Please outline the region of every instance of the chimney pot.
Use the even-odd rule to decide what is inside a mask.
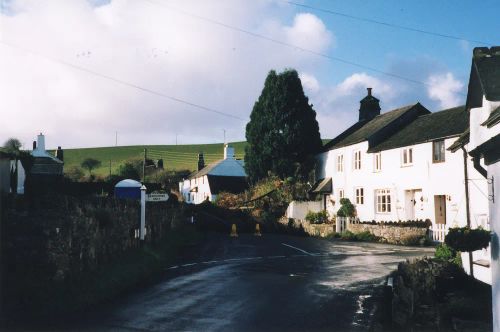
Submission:
[[[372,94],[372,89],[370,86],[368,89],[367,87],[368,96],[371,96]]]
[[[37,142],[35,141],[33,141],[33,150],[36,150],[37,146]]]

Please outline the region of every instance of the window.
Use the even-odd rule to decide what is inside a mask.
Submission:
[[[337,155],[337,172],[343,172],[343,163],[344,163],[343,159],[343,155],[341,154],[339,155]]]
[[[402,151],[402,166],[409,166],[413,164],[413,149],[411,148],[404,148]]]
[[[344,195],[344,191],[343,189],[339,189],[338,194],[339,200],[345,197]]]
[[[356,204],[364,204],[364,189],[362,188],[356,188],[355,191],[355,200]]]
[[[356,170],[360,170],[361,168],[361,150],[360,152],[359,150],[354,152],[354,169]]]
[[[445,149],[444,140],[440,140],[438,141],[434,141],[433,144],[433,162],[435,163],[444,162],[445,160]]]
[[[390,189],[378,189],[380,190],[376,190],[375,194],[376,198],[376,212],[379,213],[390,213],[391,211],[391,194]]]
[[[378,172],[381,171],[381,153],[379,152],[374,154],[374,172]]]

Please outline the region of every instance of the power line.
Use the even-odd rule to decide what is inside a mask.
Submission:
[[[215,113],[224,116],[240,120],[245,121],[243,118],[211,108],[169,95],[132,83],[110,76],[73,64],[69,62],[46,55],[2,40],[0,40],[0,43],[10,47],[48,60],[84,72],[110,81],[151,94],[177,102],[205,111]]]
[[[292,1],[283,0],[281,1],[294,6],[301,7],[325,13],[338,16],[360,21],[371,23],[404,30],[425,34],[438,37],[456,40],[466,41],[479,44],[486,45],[492,45],[493,43],[482,41],[477,40],[469,39],[462,37],[435,32],[427,30],[410,27],[382,21],[372,19],[353,15],[331,10],[308,5],[294,2]]]
[[[165,7],[186,16],[198,19],[216,25],[258,38],[297,50],[308,53],[333,61],[342,63],[367,70],[415,84],[427,86],[431,86],[431,84],[413,79],[407,77],[392,73],[373,67],[323,53],[319,52],[296,45],[273,38],[231,25],[206,17],[191,13],[181,9],[162,3],[152,0],[143,0],[150,3]],[[457,94],[464,95],[463,93],[457,92]]]

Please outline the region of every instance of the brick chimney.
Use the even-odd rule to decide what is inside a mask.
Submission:
[[[205,167],[204,157],[203,153],[199,153],[198,156],[198,166],[197,170],[199,171]]]
[[[375,98],[372,94],[372,88],[367,88],[367,96],[360,101],[359,117],[359,121],[369,121],[378,115],[380,115],[380,111],[381,109],[379,103],[379,99]]]
[[[230,146],[227,144],[225,144],[224,149],[224,159],[235,159],[234,148]]]
[[[62,161],[64,161],[64,154],[62,149],[61,146],[58,146],[58,147],[55,154],[56,158],[57,158]]]

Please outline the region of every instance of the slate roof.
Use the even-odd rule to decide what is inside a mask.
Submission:
[[[500,106],[491,112],[487,120],[482,123],[481,125],[483,126],[487,126],[487,128],[490,128],[494,126],[500,122]]]
[[[359,121],[335,138],[333,139],[323,147],[324,151],[330,150],[351,145],[362,142],[367,140],[372,141],[372,138],[377,138],[374,143],[382,140],[385,136],[389,136],[403,125],[407,124],[408,121],[411,121],[419,115],[431,113],[419,103],[416,104],[405,106],[379,115],[369,121]]]
[[[469,116],[464,106],[453,108],[420,116],[415,120],[379,144],[369,149],[368,152],[375,152],[423,143],[439,139],[461,135],[469,127]]]
[[[310,192],[317,193],[332,193],[332,178],[330,177],[319,180],[315,183],[311,189]]]
[[[485,47],[478,47],[473,50],[473,56],[468,88],[467,100],[466,105],[468,109],[482,106],[482,99],[483,94],[488,101],[500,101],[500,45],[489,49]]]
[[[238,193],[242,192],[248,188],[248,183],[246,177],[224,176],[219,176],[209,175],[207,176],[210,188],[211,195],[216,195],[221,192]]]
[[[201,177],[205,175],[209,175],[216,167],[224,163],[225,161],[227,164],[227,159],[222,159],[217,161],[216,161],[209,164],[202,169],[201,170],[192,172],[189,176],[188,179],[192,179]],[[233,161],[237,163],[242,167],[244,167],[243,164],[243,160],[234,159],[230,161]]]

